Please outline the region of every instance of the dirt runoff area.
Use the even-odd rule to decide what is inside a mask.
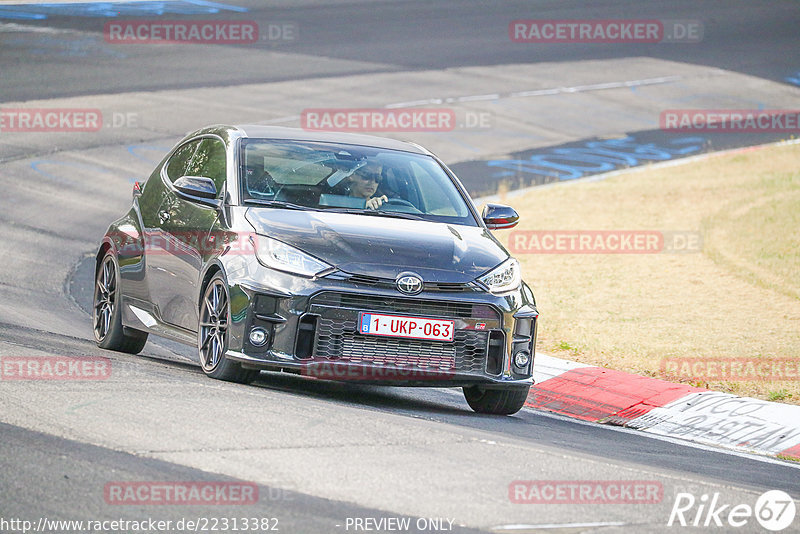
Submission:
[[[640,169],[601,181],[558,184],[502,199],[517,209],[522,219],[515,229],[495,233],[522,264],[525,279],[534,289],[540,314],[538,349],[567,359],[766,400],[800,404],[800,143],[742,150],[667,167]]]

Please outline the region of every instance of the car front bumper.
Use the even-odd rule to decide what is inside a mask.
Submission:
[[[321,379],[385,385],[441,387],[479,385],[488,388],[524,387],[531,386],[538,315],[532,293],[524,283],[519,289],[503,295],[494,295],[470,284],[462,286],[443,285],[411,297],[405,296],[388,284],[340,273],[333,276],[308,279],[262,268],[238,278],[228,275],[231,309],[227,357],[249,368],[288,372]],[[418,340],[363,335],[357,329],[359,312],[380,313],[453,320],[455,325],[454,339],[450,342]],[[250,342],[249,333],[256,327],[267,332],[267,343],[257,347]],[[520,368],[515,363],[514,355],[521,351],[529,352],[529,362]]]

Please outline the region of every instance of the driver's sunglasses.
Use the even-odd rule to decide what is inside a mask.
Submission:
[[[370,180],[375,182],[379,184],[382,180],[382,176],[380,172],[358,171],[354,174],[360,179],[365,180]]]

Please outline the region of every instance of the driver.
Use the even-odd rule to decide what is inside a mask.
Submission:
[[[388,200],[387,195],[374,196],[382,180],[382,166],[380,162],[373,161],[355,171],[349,178],[348,187],[348,194],[353,197],[366,198],[366,209],[377,209]]]

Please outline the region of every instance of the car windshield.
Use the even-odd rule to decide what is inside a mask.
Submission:
[[[344,144],[260,139],[246,139],[242,141],[241,162],[241,188],[245,204],[337,211],[370,215],[381,215],[476,226],[476,221],[455,184],[437,161],[433,157],[400,151]]]

